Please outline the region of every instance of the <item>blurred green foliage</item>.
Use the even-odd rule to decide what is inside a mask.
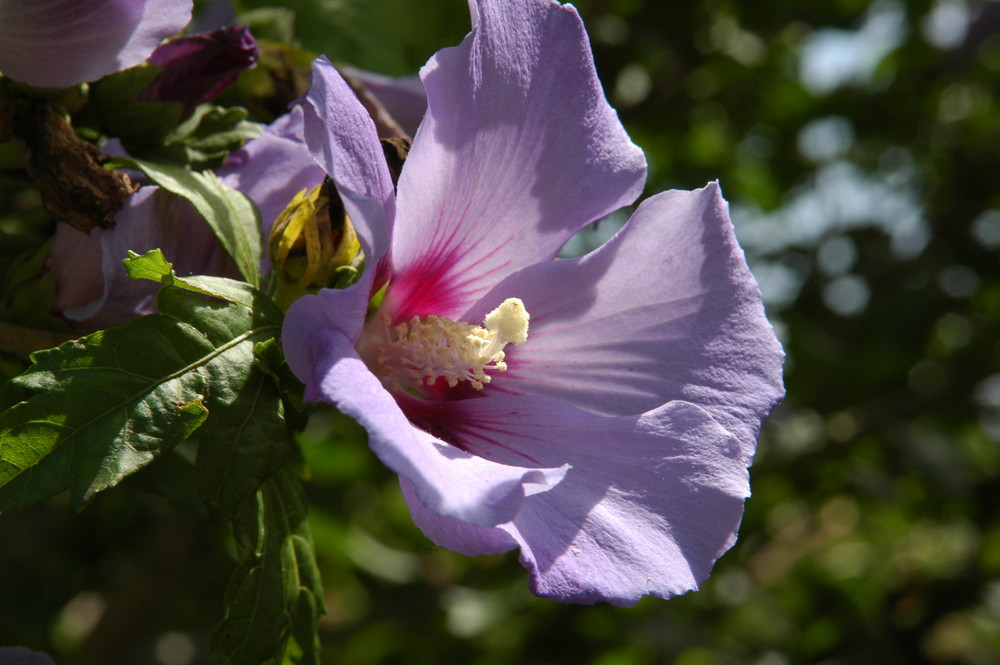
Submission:
[[[321,620],[325,663],[369,663],[778,665],[919,663],[984,665],[1000,662],[1000,192],[1000,4],[968,0],[801,0],[797,2],[581,0],[604,89],[651,164],[647,193],[719,180],[732,206],[734,221],[786,349],[788,398],[768,423],[752,473],[753,489],[739,541],[699,592],[669,601],[646,599],[633,609],[564,606],[531,597],[515,555],[470,559],[433,547],[411,523],[394,477],[368,452],[361,431],[336,414],[317,413],[302,439],[310,477],[306,487],[329,611]],[[209,633],[221,617],[221,597],[233,565],[224,536],[199,514],[181,513],[146,492],[141,473],[125,491],[102,495],[83,514],[73,514],[66,495],[0,518],[0,642],[48,650],[62,665],[101,663],[183,665],[203,662]],[[341,62],[396,75],[414,71],[437,49],[457,42],[468,28],[465,2],[445,1],[294,0],[298,45]],[[26,207],[0,190],[3,206]],[[244,0],[243,10],[266,6],[266,0]]]

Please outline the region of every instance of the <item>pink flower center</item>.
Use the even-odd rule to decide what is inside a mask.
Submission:
[[[492,378],[486,371],[504,372],[507,368],[504,349],[507,344],[519,345],[526,341],[530,317],[521,300],[510,297],[486,316],[482,327],[433,315],[413,317],[408,321],[393,325],[389,314],[380,314],[369,325],[370,330],[359,350],[366,363],[391,392],[403,391],[423,397],[421,387],[434,385],[440,378],[451,388],[465,381],[475,390],[481,390]]]

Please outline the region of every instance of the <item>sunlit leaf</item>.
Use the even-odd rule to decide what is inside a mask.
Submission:
[[[252,285],[259,285],[259,268],[262,252],[259,212],[253,202],[245,195],[224,185],[211,171],[197,172],[176,165],[129,158],[117,158],[108,163],[108,167],[137,169],[146,174],[155,184],[190,201],[210,226],[224,248],[237,266],[245,280]]]
[[[278,394],[271,380],[254,367],[253,346],[279,333],[281,314],[267,297],[241,282],[219,278],[196,277],[172,281],[169,274],[159,276],[164,285],[157,298],[160,312],[32,355],[32,368],[14,380],[33,395],[0,414],[0,510],[10,510],[70,488],[75,505],[81,509],[99,492],[113,486],[206,425],[199,437],[205,450],[205,464],[215,469],[218,485],[207,498],[208,505],[222,516],[234,510],[284,458],[283,421]],[[163,259],[152,256],[131,269],[154,277]],[[232,457],[233,444],[247,447],[238,460]],[[217,463],[217,453],[231,459],[229,466]]]

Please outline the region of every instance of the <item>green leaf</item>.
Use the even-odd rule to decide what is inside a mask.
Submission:
[[[39,246],[24,252],[6,266],[0,265],[0,269],[6,268],[0,278],[2,289],[0,296],[0,321],[10,321],[22,326],[51,331],[64,331],[68,329],[66,324],[51,314],[55,297],[55,279],[52,273],[46,271],[46,262],[49,256],[50,240]]]
[[[32,355],[32,367],[14,381],[35,394],[0,414],[0,512],[22,506],[69,488],[78,509],[84,507],[97,493],[121,481],[200,429],[198,464],[214,470],[219,486],[203,497],[212,513],[224,520],[252,497],[259,482],[284,461],[287,445],[280,395],[271,378],[261,372],[254,363],[254,345],[278,335],[282,314],[268,297],[243,282],[211,277],[173,278],[167,275],[157,298],[160,312]],[[133,260],[132,269],[155,276],[156,252],[141,261]]]
[[[321,584],[306,516],[305,498],[300,482],[287,465],[261,486],[255,505],[246,509],[234,523],[234,534],[241,551],[242,559],[231,579],[227,590],[225,616],[212,635],[209,661],[211,665],[254,665],[271,661],[311,665],[319,665],[318,615],[325,611]]]
[[[193,446],[190,439],[167,453],[160,455],[151,463],[140,471],[130,476],[124,481],[123,485],[161,496],[176,510],[201,515],[206,514],[205,505],[197,492],[194,481]]]
[[[199,494],[213,516],[219,521],[229,521],[253,496],[262,482],[287,461],[290,445],[290,435],[284,419],[284,409],[280,391],[270,377],[260,371],[252,371],[237,392],[227,396],[228,407],[213,410],[210,422],[198,435],[200,443],[195,469],[196,483]]]
[[[139,95],[162,70],[160,66],[145,63],[107,76],[92,84],[89,97],[90,101],[76,119],[76,125],[96,125],[109,135],[118,137],[131,155],[145,148],[157,145],[178,125],[183,109],[182,103],[171,101],[139,101]]]
[[[128,275],[132,279],[147,279],[152,281],[163,282],[165,277],[170,279],[173,275],[172,264],[165,259],[160,249],[154,249],[142,255],[137,254],[129,250],[128,257],[122,261]]]
[[[242,348],[239,356],[234,354],[227,365],[212,366],[216,370],[239,374],[238,380],[232,381],[228,375],[212,382],[216,389],[210,419],[196,435],[200,443],[195,468],[196,486],[210,513],[220,522],[229,521],[253,496],[262,481],[285,463],[292,442],[285,420],[282,393],[272,374],[264,370],[256,358],[257,346],[278,347],[274,337],[266,337],[259,343]],[[240,282],[209,276],[177,278],[160,250],[152,250],[141,256],[133,254],[123,262],[130,276],[149,279],[180,288],[160,290],[157,303],[160,310],[178,313],[200,322],[200,330],[215,343],[221,343],[238,332],[225,317],[214,313],[233,303],[241,305],[246,316],[257,317],[260,321],[243,321],[242,326],[266,325],[269,321],[280,325],[281,313],[270,299]],[[211,300],[199,297],[198,294],[212,296]]]
[[[33,367],[14,381],[38,393],[0,414],[0,512],[25,505],[70,488],[75,506],[83,508],[97,493],[112,486],[150,462],[156,456],[190,435],[206,419],[205,378],[200,369],[218,352],[195,337],[197,332],[165,315],[151,315],[116,329],[99,332],[32,355]]]
[[[198,173],[176,165],[129,158],[116,158],[106,165],[110,168],[130,168],[141,170],[157,185],[190,201],[210,226],[223,247],[234,261],[245,280],[254,287],[260,284],[259,267],[262,255],[261,228],[259,212],[253,202],[242,193],[225,186],[211,171]]]
[[[242,12],[239,17],[239,23],[248,26],[259,45],[262,40],[289,44],[295,41],[295,13],[286,7],[262,7],[251,11]]]
[[[294,431],[301,431],[305,428],[307,419],[304,395],[304,386],[294,374],[285,359],[279,339],[270,339],[255,346],[255,359],[260,370],[272,378],[275,383],[282,388],[283,397],[287,404],[292,407],[291,412],[286,412],[286,418]]]
[[[156,162],[171,162],[190,165],[192,169],[199,170],[219,165],[229,153],[241,147],[246,141],[260,136],[262,129],[259,124],[246,121],[247,111],[241,108],[225,108],[205,104],[195,108],[191,115],[163,140],[163,144],[140,153],[140,157]]]
[[[428,0],[419,3],[406,0],[387,0],[375,3],[368,0],[339,0],[335,2],[316,2],[312,0],[285,0],[281,5],[295,14],[295,33],[303,46],[314,52],[327,54],[334,60],[345,60],[361,68],[393,75],[412,75],[436,50],[459,43],[469,29],[469,14],[463,3]],[[241,0],[237,6],[246,11],[274,5],[273,0]]]

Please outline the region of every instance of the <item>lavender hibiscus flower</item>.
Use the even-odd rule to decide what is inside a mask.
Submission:
[[[372,450],[398,474],[415,522],[436,543],[471,556],[520,548],[534,593],[567,602],[633,604],[644,595],[669,597],[698,587],[717,558],[734,543],[748,489],[748,471],[762,420],[782,396],[782,351],[767,320],[716,183],[695,191],[670,191],[647,199],[618,234],[595,252],[575,260],[557,260],[557,251],[578,229],[635,200],[644,184],[645,162],[603,96],[581,20],[574,9],[549,0],[480,0],[472,6],[473,30],[460,46],[437,53],[421,71],[429,105],[394,192],[371,121],[329,62],[316,61],[312,88],[305,100],[307,144],[336,185],[365,250],[368,271],[348,290],[327,290],[295,301],[286,318],[282,337],[290,366],[307,385],[307,399],[328,401],[366,427]]]
[[[14,79],[39,87],[65,87],[94,80],[143,62],[163,40],[184,28],[191,19],[192,0],[0,0],[0,72]]]

